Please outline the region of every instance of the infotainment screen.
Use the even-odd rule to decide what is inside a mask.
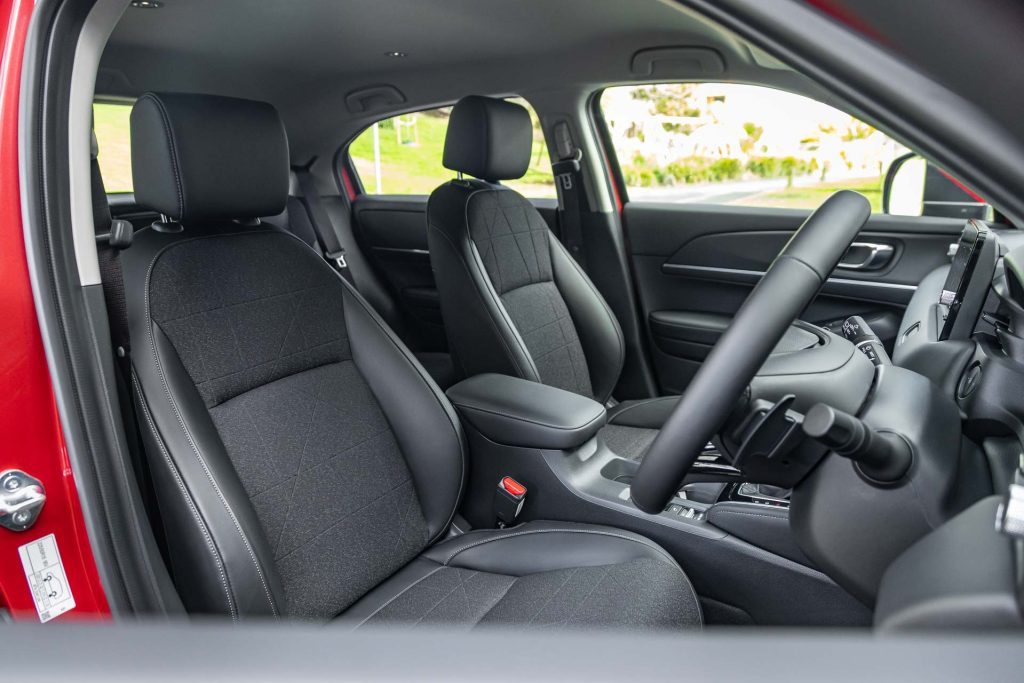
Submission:
[[[948,338],[965,295],[980,253],[980,248],[988,233],[984,225],[971,218],[967,223],[962,232],[946,279],[941,292],[939,302],[944,309],[945,323],[939,339]]]

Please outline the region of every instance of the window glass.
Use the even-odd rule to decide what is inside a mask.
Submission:
[[[364,189],[368,194],[429,194],[440,185],[452,179],[456,174],[442,166],[443,148],[451,107],[443,107],[384,119],[362,132],[350,145],[349,152]],[[533,123],[533,149],[529,168],[524,178],[502,182],[526,196],[535,198],[556,196],[549,156],[537,115],[524,99],[513,98],[509,100],[527,107]]]
[[[107,193],[133,192],[131,166],[129,118],[131,109],[131,104],[102,103],[98,102],[93,104],[94,127],[98,144],[98,161]]]
[[[863,192],[876,212],[881,212],[881,183],[889,163],[908,150],[875,129],[834,108],[802,96],[765,87],[734,84],[704,83],[612,87],[603,92],[601,105],[631,199],[685,203],[692,202],[809,209],[817,207],[829,194],[841,188]]]

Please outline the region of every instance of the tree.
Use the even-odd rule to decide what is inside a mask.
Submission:
[[[693,101],[694,90],[695,86],[691,84],[663,84],[632,89],[631,97],[635,100],[647,101],[651,103],[651,113],[667,116],[688,117],[700,117],[701,111],[699,104]]]
[[[787,156],[781,159],[780,166],[781,170],[787,181],[786,187],[790,189],[793,185],[794,176],[797,171],[799,164],[798,160],[792,156]]]
[[[743,153],[750,154],[754,149],[756,144],[760,139],[764,131],[763,127],[757,125],[752,122],[747,122],[743,124],[743,129],[746,135],[740,142],[740,148]]]

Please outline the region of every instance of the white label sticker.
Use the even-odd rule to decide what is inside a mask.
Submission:
[[[19,553],[40,620],[44,623],[75,608],[75,604],[57,546],[54,534],[51,534],[19,547]]]

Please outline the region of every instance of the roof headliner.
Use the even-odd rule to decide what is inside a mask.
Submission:
[[[385,112],[367,116],[348,113],[344,96],[356,88],[385,83],[396,86],[405,96],[404,110],[452,101],[468,93],[529,95],[557,89],[592,89],[609,83],[635,81],[629,63],[639,49],[667,46],[707,46],[721,53],[727,69],[714,79],[763,83],[822,96],[810,81],[770,60],[727,32],[664,0],[299,0],[169,0],[157,11],[129,7],[113,33],[103,56],[97,87],[99,95],[133,97],[147,90],[209,92],[268,100],[282,111],[296,161],[325,149]],[[666,80],[708,77],[683,70],[654,74]],[[405,59],[385,56],[391,50],[406,52]]]

